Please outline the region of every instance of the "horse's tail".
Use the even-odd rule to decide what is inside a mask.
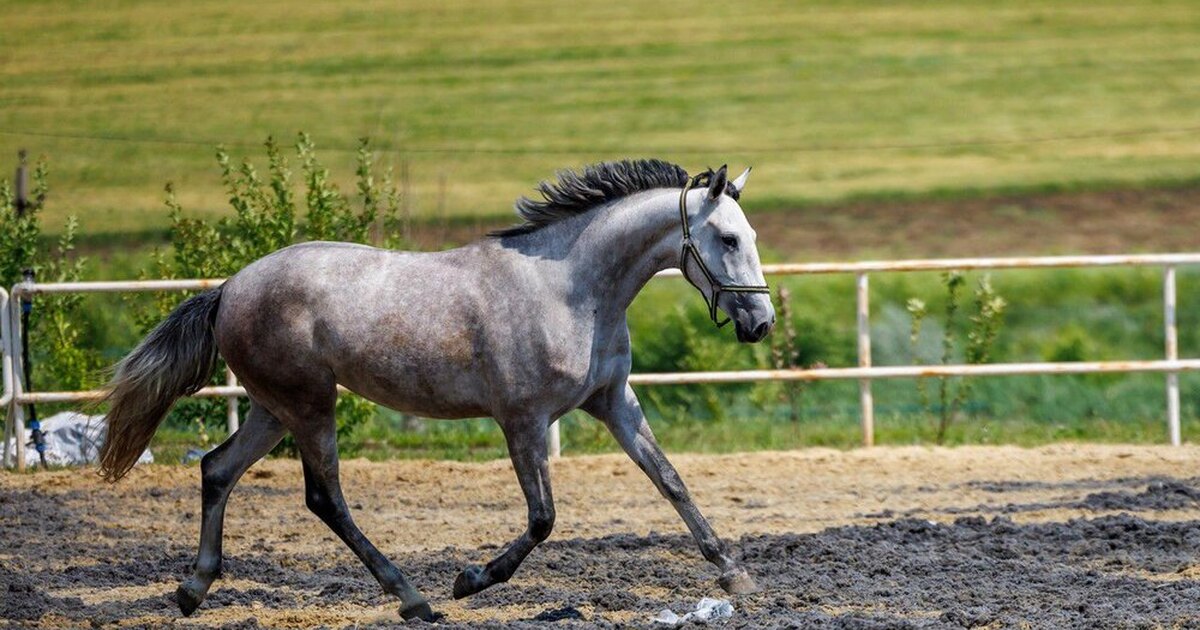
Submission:
[[[214,325],[221,295],[219,288],[192,297],[181,304],[117,365],[105,401],[111,403],[107,418],[107,434],[100,451],[101,474],[108,480],[115,482],[128,473],[149,443],[161,422],[176,400],[182,396],[193,393],[206,385],[214,372],[218,355],[214,332]]]

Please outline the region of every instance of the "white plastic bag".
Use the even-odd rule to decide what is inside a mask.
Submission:
[[[680,616],[669,609],[663,609],[651,621],[667,625],[676,626],[691,622],[706,623],[710,621],[731,618],[734,611],[732,604],[727,600],[716,599],[704,597],[697,604],[695,610]]]
[[[45,455],[48,464],[56,466],[68,466],[94,464],[98,459],[99,451],[104,439],[106,430],[105,418],[103,415],[90,416],[75,412],[67,411],[56,414],[40,422],[46,448]],[[154,459],[148,448],[139,457],[137,464],[153,463]],[[28,462],[38,462],[37,452],[30,445],[26,451],[26,457]],[[26,429],[26,444],[31,445],[33,431]],[[9,440],[9,452],[14,452],[15,444]]]

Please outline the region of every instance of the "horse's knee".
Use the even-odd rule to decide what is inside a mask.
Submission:
[[[552,532],[555,521],[555,512],[553,507],[545,507],[531,512],[529,522],[529,533],[532,539],[537,542],[541,542],[547,539]]]

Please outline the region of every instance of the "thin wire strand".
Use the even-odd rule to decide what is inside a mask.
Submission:
[[[639,148],[621,147],[522,147],[500,148],[472,147],[413,147],[371,142],[371,150],[413,154],[482,155],[493,154],[516,155],[574,155],[630,153],[661,154],[785,154],[944,149],[996,146],[1012,146],[1107,139],[1200,133],[1200,126],[1187,127],[1087,132],[1083,133],[1021,138],[987,138],[930,142],[883,144],[833,144],[821,145],[731,148],[727,147],[643,147]],[[259,148],[263,143],[233,142],[176,137],[138,137],[102,134],[65,133],[0,129],[0,135],[121,143],[218,147]],[[320,150],[338,152],[357,152],[360,146],[331,144],[321,146]]]

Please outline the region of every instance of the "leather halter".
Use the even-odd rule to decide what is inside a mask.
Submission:
[[[688,275],[687,259],[690,255],[703,274],[711,289],[711,298],[702,291],[700,291],[708,306],[710,317],[719,329],[732,321],[727,317],[723,322],[717,318],[718,300],[722,292],[739,293],[771,293],[768,285],[752,285],[724,284],[717,280],[704,261],[692,238],[687,215],[686,196],[690,190],[697,187],[701,181],[709,177],[710,173],[703,173],[693,177],[681,192],[679,206],[683,234],[679,267],[685,278],[699,289],[699,284]]]

